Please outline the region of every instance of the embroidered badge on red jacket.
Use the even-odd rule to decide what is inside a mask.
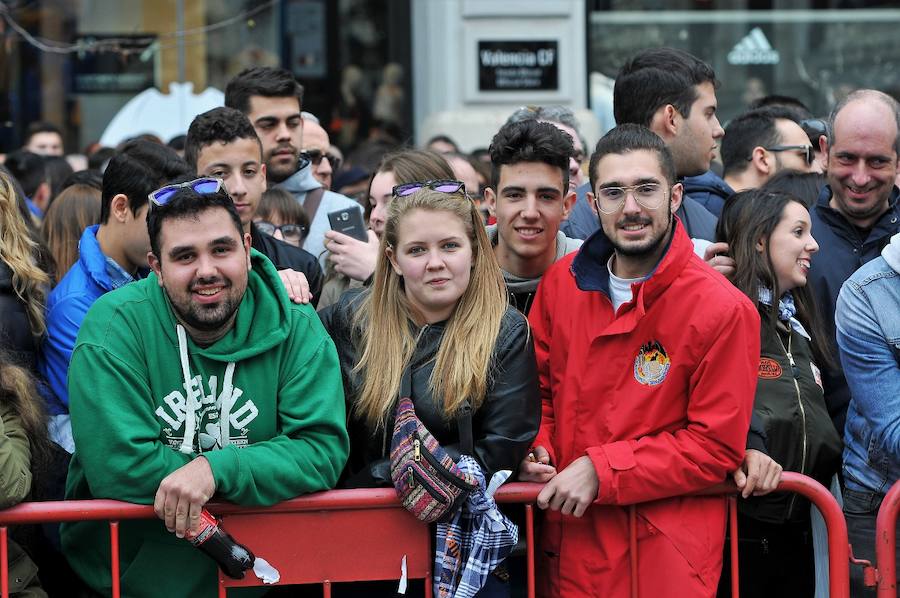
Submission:
[[[650,386],[654,386],[663,382],[671,366],[671,362],[664,348],[659,342],[654,340],[642,345],[634,362],[634,377],[641,384]]]

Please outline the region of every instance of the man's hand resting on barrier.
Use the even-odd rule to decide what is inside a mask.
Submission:
[[[200,456],[166,476],[161,482],[154,499],[154,511],[159,518],[164,520],[167,529],[180,538],[184,537],[187,530],[195,534],[199,531],[200,514],[203,507],[212,497],[217,487],[208,461],[204,457]]]
[[[559,511],[563,514],[581,517],[587,508],[596,500],[599,488],[599,482],[592,460],[585,455],[575,460],[567,467],[553,477],[540,492],[537,498],[537,505],[542,509],[548,508]]]

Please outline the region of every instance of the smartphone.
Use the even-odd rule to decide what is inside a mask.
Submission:
[[[345,234],[361,241],[368,241],[368,237],[365,225],[363,221],[362,212],[359,207],[353,207],[328,213],[328,217],[330,224],[332,230]]]

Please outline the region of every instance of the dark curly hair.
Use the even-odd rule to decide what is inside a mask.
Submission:
[[[188,164],[196,170],[200,151],[205,147],[215,142],[229,143],[237,139],[251,139],[256,141],[260,148],[260,155],[262,155],[262,145],[254,128],[245,114],[238,109],[226,107],[217,107],[195,117],[191,123],[186,136],[184,157]]]
[[[568,189],[569,179],[569,160],[575,153],[571,137],[552,124],[535,120],[525,120],[505,124],[493,138],[489,150],[492,164],[491,179],[491,186],[496,189],[499,184],[500,170],[503,165],[512,165],[524,162],[539,162],[561,169],[562,190]]]

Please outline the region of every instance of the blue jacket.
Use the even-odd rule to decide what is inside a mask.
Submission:
[[[682,181],[686,194],[718,218],[721,214],[726,199],[736,192],[720,177],[711,170],[701,175],[693,177],[687,177]]]
[[[860,236],[860,232],[838,211],[829,206],[832,194],[830,186],[826,185],[822,189],[816,204],[811,211],[812,234],[820,246],[819,252],[813,257],[808,281],[811,286],[827,337],[833,342],[835,338],[835,309],[837,298],[843,284],[856,270],[877,257],[893,235],[900,231],[900,206],[898,202],[900,191],[895,187],[892,192],[888,211],[881,216],[865,239]],[[843,431],[850,394],[843,373],[839,367],[822,369],[826,403],[836,428],[839,432]]]
[[[578,188],[576,202],[567,220],[563,221],[560,226],[560,230],[567,236],[574,239],[586,239],[600,228],[599,218],[590,205],[586,195],[590,188],[590,184],[586,183]],[[718,219],[692,198],[686,194],[676,214],[692,239],[703,239],[711,242],[715,241],[715,232]]]
[[[850,277],[842,288],[837,302],[836,321],[837,339],[845,375],[851,394],[845,431],[844,476],[847,487],[857,491],[865,491],[883,495],[900,476],[900,320],[896,317],[900,308],[900,233],[883,251],[881,256],[869,262]]]
[[[86,314],[95,301],[113,288],[106,267],[106,257],[102,252],[96,236],[99,225],[87,227],[79,241],[79,259],[49,295],[47,307],[47,333],[39,360],[39,369],[46,378],[54,394],[48,400],[48,409],[51,415],[68,414],[67,373],[70,359],[79,329]]]

